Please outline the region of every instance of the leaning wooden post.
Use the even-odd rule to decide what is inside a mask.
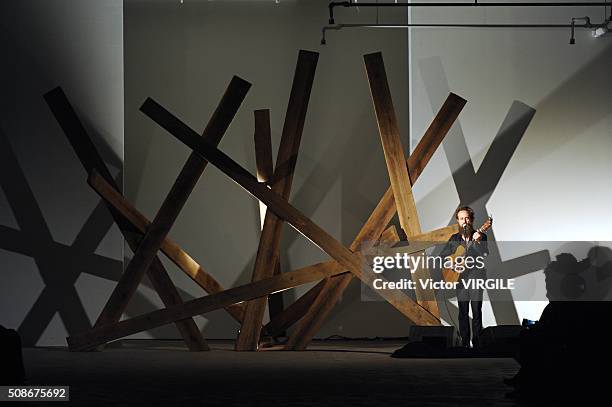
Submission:
[[[200,177],[208,162],[196,154],[191,154],[175,182],[135,253],[97,320],[95,326],[111,324],[119,320],[129,301],[135,292],[145,272],[149,267],[160,248],[162,243]],[[231,122],[250,87],[249,83],[235,76],[203,133],[203,138],[208,142],[214,145],[218,144]]]
[[[94,328],[85,332],[79,333],[67,338],[70,348],[76,350],[84,350],[109,341],[140,332],[145,331],[194,316],[203,314],[266,295],[334,276],[348,275],[350,271],[343,271],[344,267],[338,267],[338,261],[330,260],[305,267],[268,278],[188,301],[181,305],[161,309],[112,324]],[[415,307],[422,308],[414,303]]]
[[[207,160],[253,196],[265,203],[270,211],[274,212],[276,216],[288,223],[296,230],[320,248],[367,285],[375,290],[374,280],[379,278],[365,260],[362,254],[353,252],[344,246],[328,233],[289,203],[275,191],[258,182],[256,178],[241,166],[217,148],[198,137],[194,131],[157,103],[149,98],[140,109],[160,125]],[[440,323],[439,319],[417,304],[408,296],[400,290],[376,290],[389,303],[409,319],[417,323],[428,325],[436,325]],[[384,286],[384,278],[380,281]]]
[[[43,95],[46,101],[64,132],[82,165],[88,173],[97,172],[101,174],[100,178],[105,180],[111,190],[118,192],[119,188],[68,100],[62,89],[58,87]],[[183,302],[177,289],[173,284],[160,260],[155,256],[147,272],[152,284],[166,307],[183,304]],[[190,351],[201,351],[208,350],[208,346],[193,319],[189,318],[185,320],[176,322],[176,326]],[[126,221],[112,206],[107,204],[113,218],[131,249],[135,252],[139,243],[140,235],[139,231]]]
[[[225,290],[217,280],[210,274],[175,242],[166,237],[162,243],[160,249],[166,256],[169,259],[206,292],[210,294],[220,292]],[[92,173],[88,178],[89,185],[113,208],[128,222],[141,233],[145,233],[151,222],[117,191],[101,176],[97,173]],[[243,304],[233,304],[225,309],[238,323],[242,322],[243,308]]]
[[[255,153],[258,181],[267,184],[273,184],[272,178],[274,170],[272,151],[270,117],[270,113],[269,109],[254,110],[254,121],[255,125],[254,138]],[[268,307],[270,319],[272,319],[284,310],[283,292],[271,294],[268,298]],[[259,200],[261,227],[263,230],[266,211],[266,206]],[[274,269],[274,275],[280,274],[280,251]],[[286,333],[279,331],[274,334],[281,337]]]
[[[453,124],[466,103],[464,99],[451,93],[447,98],[415,149],[407,160],[407,164],[412,185],[416,182],[418,178]],[[345,274],[324,280],[323,287],[315,287],[319,292],[307,313],[302,318],[298,326],[292,335],[303,338],[300,346],[291,349],[297,350],[304,349],[320,329],[323,323],[327,318],[354,276],[350,274]],[[350,246],[351,250],[366,249],[375,242],[396,213],[396,208],[392,188],[389,187],[360,231]],[[290,305],[284,312],[284,314],[296,315]],[[311,295],[308,291],[305,295]],[[281,314],[278,318],[285,316]]]
[[[408,171],[400,137],[400,133],[389,87],[383,60],[381,52],[364,55],[365,65],[374,106],[381,140],[388,172],[401,226],[408,238],[421,233],[421,229]],[[434,291],[430,289],[424,289],[419,282],[424,282],[431,278],[429,271],[423,267],[410,273],[415,285],[415,291],[418,303],[438,317],[440,315]]]
[[[287,201],[290,194],[297,157],[318,58],[318,53],[301,50],[298,55],[298,59],[277,157],[275,170],[273,179],[272,190]],[[277,263],[283,220],[276,215],[273,211],[267,210],[257,252],[253,274],[252,281],[256,281],[273,275]],[[236,343],[236,351],[257,351],[267,298],[261,298],[250,301],[246,306],[244,318]]]

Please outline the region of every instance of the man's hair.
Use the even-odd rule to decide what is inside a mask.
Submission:
[[[468,212],[468,216],[473,220],[474,220],[474,210],[468,206],[461,206],[457,208],[455,212],[455,218],[458,219],[458,213],[462,211],[466,211]]]

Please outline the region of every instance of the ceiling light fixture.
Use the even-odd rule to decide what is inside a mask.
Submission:
[[[592,33],[593,37],[597,38],[602,36],[608,33],[609,31],[608,27],[606,26],[602,26],[604,27],[599,27],[592,31]]]
[[[436,7],[440,8],[457,7],[537,7],[545,8],[556,7],[572,7],[599,6],[603,5],[605,10],[612,5],[612,0],[601,2],[499,2],[480,3],[476,0],[472,2],[456,2],[452,3],[444,2],[406,2],[398,3],[397,0],[393,3],[365,2],[354,0],[348,1],[329,1],[329,25],[322,28],[322,35],[321,44],[326,44],[326,30],[339,30],[350,27],[381,28],[435,27],[460,27],[483,28],[570,28],[571,33],[569,44],[575,44],[575,28],[592,29],[592,37],[600,37],[606,35],[611,31],[609,26],[612,19],[612,15],[599,24],[592,24],[589,17],[576,17],[571,19],[571,24],[448,24],[426,23],[390,24],[378,23],[378,7]],[[376,23],[356,24],[336,24],[334,17],[334,7],[358,7],[377,7]],[[584,21],[584,24],[576,24],[576,21]]]

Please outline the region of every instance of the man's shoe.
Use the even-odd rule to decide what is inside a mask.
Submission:
[[[518,399],[522,398],[523,394],[517,390],[514,390],[505,394],[505,398],[514,399]]]

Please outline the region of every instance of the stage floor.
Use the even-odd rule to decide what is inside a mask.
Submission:
[[[496,358],[458,359],[395,359],[388,356],[405,343],[389,341],[336,341],[314,342],[309,350],[301,352],[268,351],[262,352],[234,352],[232,341],[209,341],[211,352],[190,353],[177,341],[135,340],[115,343],[101,352],[72,353],[62,348],[24,348],[24,361],[29,385],[70,385],[71,405],[97,406],[102,405],[210,405],[230,406],[234,405],[315,406],[404,406],[408,405],[429,406],[463,405],[478,406],[509,406],[517,404],[503,395],[511,389],[502,383],[502,378],[514,375],[518,370],[518,363],[512,359]]]

